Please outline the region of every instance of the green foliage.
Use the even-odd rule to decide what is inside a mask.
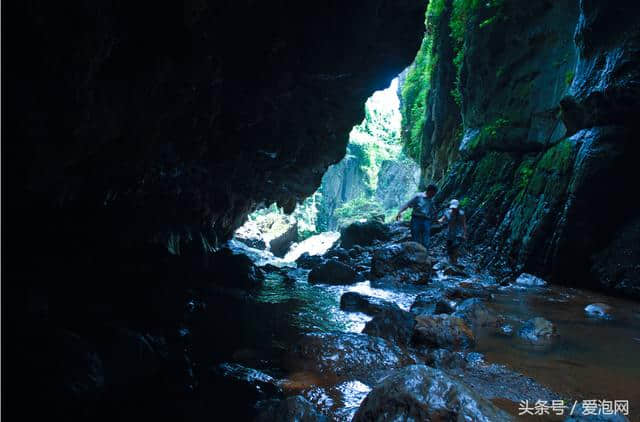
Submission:
[[[440,16],[444,9],[446,0],[431,0],[428,5],[426,12],[425,26],[428,24],[429,20]]]
[[[519,189],[523,189],[527,187],[531,178],[534,173],[534,164],[533,160],[529,159],[530,160],[525,160],[521,163],[516,172],[516,184]]]
[[[420,161],[422,141],[426,115],[426,104],[432,70],[435,64],[435,59],[432,53],[433,46],[432,37],[425,35],[422,41],[421,47],[417,54],[415,59],[409,69],[401,91],[403,124],[403,144],[405,153],[418,163]],[[430,3],[430,6],[435,3],[438,1]]]
[[[467,208],[470,203],[470,199],[468,196],[464,196],[462,200],[460,200],[459,206],[462,208]]]
[[[385,210],[380,202],[373,198],[362,195],[362,196],[347,202],[335,210],[334,215],[337,219],[339,228],[345,226],[357,221],[365,220],[378,215],[385,215]]]
[[[569,86],[572,84],[575,74],[573,70],[569,70],[571,71],[567,71],[565,75],[565,83],[568,87]]]

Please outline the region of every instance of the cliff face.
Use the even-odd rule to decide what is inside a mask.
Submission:
[[[326,230],[337,230],[337,220],[334,217],[334,211],[343,204],[364,195],[368,195],[370,190],[367,180],[367,175],[362,171],[361,164],[358,156],[351,155],[347,155],[344,159],[329,168],[323,177],[320,191],[322,195],[319,208],[319,217],[324,223]]]
[[[638,147],[630,138],[639,124],[631,117],[639,108],[640,64],[637,53],[640,46],[640,20],[636,2],[619,2],[615,5],[586,1],[498,2],[477,3],[444,1],[441,13],[431,20],[433,29],[432,64],[421,148],[423,179],[437,181],[442,187],[438,199],[461,198],[470,217],[472,239],[486,264],[507,274],[525,270],[568,284],[599,287],[640,298],[640,283],[629,256],[638,257],[640,247],[635,228],[638,220],[634,190],[634,162]],[[457,39],[457,32],[462,24],[463,36]],[[620,199],[628,200],[629,206],[620,205]]]

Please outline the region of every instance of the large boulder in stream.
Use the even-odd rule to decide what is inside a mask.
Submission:
[[[286,360],[288,369],[294,372],[303,371],[318,374],[331,379],[355,379],[369,385],[376,383],[382,376],[386,375],[388,371],[415,363],[414,359],[405,351],[396,345],[384,339],[360,333],[345,333],[334,332],[330,333],[311,333],[304,336],[302,340],[291,349]]]
[[[384,241],[390,239],[391,235],[389,227],[381,222],[376,220],[370,220],[365,222],[355,222],[346,227],[341,230],[341,244],[344,249],[349,249],[355,245],[366,246],[372,245],[377,240]]]
[[[472,331],[461,318],[444,315],[419,315],[415,317],[416,323],[413,335],[413,340],[415,344],[431,347],[437,347],[448,348],[456,350],[472,347],[475,343],[475,338]]]
[[[430,280],[432,268],[432,262],[428,255],[426,248],[415,242],[405,242],[398,244],[393,244],[385,245],[375,251],[372,257],[371,270],[371,279],[389,279],[398,282],[418,284],[427,284]]]
[[[394,303],[376,297],[368,296],[355,292],[346,292],[341,296],[340,303],[340,309],[347,312],[361,312],[371,316],[373,316],[387,309],[399,309],[399,307]]]
[[[355,282],[357,274],[352,268],[334,259],[330,259],[314,268],[309,274],[308,279],[309,283],[315,284],[317,283],[341,285],[342,284],[351,284]]]
[[[494,312],[487,308],[483,300],[476,298],[469,298],[458,304],[454,313],[453,316],[458,317],[464,320],[466,324],[473,328],[484,327],[489,327],[498,328],[503,321],[503,319],[497,316]]]
[[[299,258],[295,261],[298,267],[307,269],[311,269],[318,266],[324,262],[324,259],[319,255],[310,255],[307,251],[299,256]]]
[[[228,248],[223,248],[210,256],[208,262],[208,269],[213,277],[214,284],[227,287],[251,288],[260,286],[264,280],[265,273],[258,267],[254,263],[249,257],[243,254],[237,254]]]
[[[301,422],[324,422],[328,421],[327,417],[320,413],[316,407],[304,397],[298,395],[289,397],[278,401],[273,401],[267,405],[263,412],[258,415],[255,422],[288,422],[292,421]]]
[[[484,422],[491,422],[510,421],[511,417],[490,402],[482,398],[461,382],[450,377],[443,371],[423,365],[413,365],[396,371],[381,382],[368,394],[354,417],[353,422],[412,421],[445,421],[464,420]]]
[[[413,330],[416,323],[413,314],[398,308],[387,308],[376,314],[372,320],[366,323],[363,333],[387,339],[401,346],[407,346],[410,342],[413,334]]]

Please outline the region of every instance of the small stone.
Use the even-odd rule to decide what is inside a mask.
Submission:
[[[516,284],[525,286],[534,287],[539,287],[546,286],[547,282],[540,278],[530,274],[526,273],[522,273],[516,280]]]
[[[519,331],[518,334],[520,338],[532,344],[541,345],[549,344],[557,335],[556,327],[553,323],[541,317],[535,317],[535,318],[528,320]]]
[[[603,318],[611,318],[612,307],[604,303],[594,303],[586,306],[584,309],[587,315],[594,317]]]

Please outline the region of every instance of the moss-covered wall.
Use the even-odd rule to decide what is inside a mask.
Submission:
[[[598,263],[596,256],[611,258],[612,253],[597,253],[615,240],[613,233],[633,218],[633,211],[621,217],[612,206],[598,201],[597,197],[610,198],[611,193],[599,189],[597,196],[585,184],[596,173],[612,185],[611,191],[630,193],[632,188],[625,176],[633,166],[620,158],[620,150],[636,151],[629,140],[629,129],[638,125],[624,113],[638,105],[638,99],[630,99],[630,94],[619,86],[621,81],[638,81],[638,59],[630,57],[638,43],[637,5],[619,3],[615,13],[635,14],[636,18],[626,18],[621,25],[629,29],[614,36],[605,31],[605,26],[614,24],[613,13],[588,0],[531,1],[517,0],[436,0],[429,5],[425,38],[415,63],[408,70],[403,92],[424,92],[424,103],[420,97],[403,96],[403,142],[410,151],[415,151],[418,143],[423,183],[436,182],[441,188],[438,199],[444,201],[455,197],[462,201],[470,217],[471,239],[484,264],[509,277],[526,270],[556,281],[579,285],[602,286],[601,279],[591,268],[612,268]],[[623,281],[608,273],[606,288],[639,296],[640,290],[633,286],[627,271]],[[595,128],[605,122],[617,128],[605,131]],[[606,235],[593,228],[600,224],[606,225]],[[596,202],[597,212],[584,205],[590,201]],[[421,106],[424,110],[424,119],[414,114]],[[601,37],[595,37],[591,31],[602,31]],[[619,98],[624,105],[616,104],[611,97]],[[601,166],[595,163],[594,156],[599,156]]]

